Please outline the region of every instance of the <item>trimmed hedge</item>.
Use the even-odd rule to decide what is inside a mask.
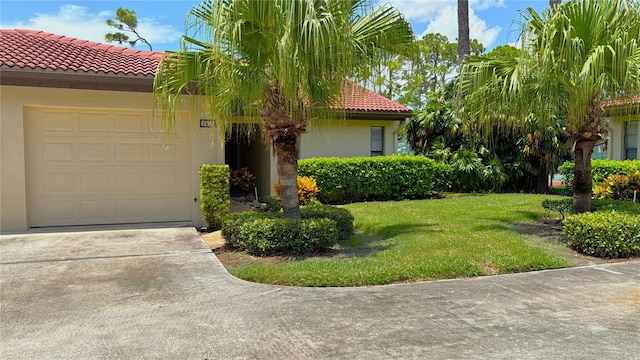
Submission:
[[[299,255],[323,251],[336,244],[338,240],[345,240],[352,236],[354,231],[353,223],[354,219],[350,212],[346,209],[323,204],[313,204],[301,207],[302,220],[282,219],[282,212],[260,212],[250,211],[231,214],[227,216],[222,227],[222,236],[229,247],[243,250],[256,255],[280,254]]]
[[[326,218],[336,221],[337,231],[337,240],[347,240],[353,235],[354,231],[354,225],[353,227],[354,218],[350,212],[346,209],[328,205],[316,204],[313,204],[301,207],[301,215],[303,219]]]
[[[278,213],[269,213],[245,212],[230,215],[224,223],[222,233],[227,245],[231,247],[241,249],[251,254],[261,256],[275,254],[302,255],[323,251],[336,244],[338,231],[335,221],[327,218],[315,218],[298,220],[281,218]]]
[[[626,160],[622,161],[612,160],[591,160],[592,170],[592,181],[595,183],[602,183],[608,176],[616,174],[622,174],[627,175],[634,170],[640,170],[640,160]],[[575,163],[572,161],[567,161],[558,168],[559,172],[564,178],[567,183],[572,183],[573,181]]]
[[[230,207],[230,173],[228,165],[217,165],[205,164],[201,166],[199,173],[200,177],[200,189],[201,209],[203,220],[207,222],[210,229],[219,229],[222,225],[224,218],[228,215]]]
[[[606,258],[621,258],[636,255],[640,255],[640,216],[612,211],[601,212],[585,213],[567,217],[564,221],[564,231],[569,239],[568,244],[571,248],[583,253],[594,256]]]
[[[341,158],[312,158],[299,161],[298,175],[308,176],[316,179],[320,192],[318,199],[324,203],[343,203],[376,200],[384,201],[389,200],[416,199],[431,197],[434,193],[446,191],[451,183],[452,171],[451,166],[420,156],[411,156],[407,155],[399,156],[392,156]]]

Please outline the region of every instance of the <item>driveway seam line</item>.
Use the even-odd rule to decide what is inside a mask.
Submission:
[[[0,262],[0,265],[15,265],[22,264],[41,263],[64,262],[91,260],[114,259],[120,258],[143,257],[163,256],[190,253],[209,253],[212,251],[208,249],[196,249],[198,250],[183,251],[169,252],[146,254],[120,255],[106,256],[84,257],[73,258],[55,259],[35,260],[12,262]]]

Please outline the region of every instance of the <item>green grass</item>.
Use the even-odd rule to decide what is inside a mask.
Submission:
[[[347,206],[354,216],[358,235],[341,245],[347,257],[337,258],[317,258],[273,264],[263,264],[229,269],[230,273],[245,280],[264,283],[300,286],[358,286],[477,276],[501,273],[521,272],[544,269],[567,267],[570,263],[561,256],[525,240],[523,236],[512,229],[510,224],[530,221],[549,215],[541,206],[542,200],[549,197],[524,194],[491,194],[460,196],[436,200],[360,203]]]

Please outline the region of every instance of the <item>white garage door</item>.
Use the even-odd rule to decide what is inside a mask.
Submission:
[[[33,227],[67,225],[105,224],[189,220],[192,201],[190,189],[190,134],[186,126],[178,128],[176,136],[169,137],[153,133],[151,112],[75,109],[27,108],[25,113],[25,123],[29,225]]]

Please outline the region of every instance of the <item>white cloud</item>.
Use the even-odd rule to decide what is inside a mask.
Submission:
[[[115,30],[106,25],[106,20],[115,17],[115,10],[92,12],[87,8],[82,6],[68,4],[61,6],[56,13],[37,13],[25,22],[9,23],[1,23],[0,27],[4,29],[27,29],[38,30],[80,39],[105,43],[104,35]],[[153,45],[155,50],[161,50],[156,44],[176,43],[181,34],[172,26],[164,25],[151,18],[138,18],[138,27],[139,33]],[[146,45],[142,44],[135,48],[146,49]]]
[[[450,41],[455,41],[458,35],[457,24],[457,1],[453,0],[436,0],[432,1],[418,0],[389,0],[388,2],[395,7],[407,17],[407,19],[416,24],[427,24],[426,29],[421,36],[427,33],[440,33],[447,36]],[[489,48],[493,46],[499,34],[503,29],[499,26],[489,27],[485,21],[475,14],[475,10],[484,10],[499,7],[505,7],[505,0],[470,0],[469,18],[470,30],[470,38],[479,40],[485,47]],[[378,3],[384,3],[387,1],[381,0]]]
[[[450,41],[455,41],[458,36],[457,6],[450,6],[440,10],[436,17],[431,21],[422,35],[429,33],[440,33],[448,37]],[[489,28],[484,20],[477,16],[472,8],[469,10],[469,17],[470,39],[476,39],[487,48],[492,47],[502,29],[498,26]]]
[[[435,0],[431,1],[419,0],[388,0],[390,1],[381,0],[377,3],[381,4],[388,3],[404,14],[407,19],[420,23],[424,23],[429,21],[435,17],[442,9],[452,5],[452,0]]]
[[[478,10],[485,10],[490,8],[501,7],[505,7],[505,5],[504,0],[470,0],[469,4],[470,8]]]

